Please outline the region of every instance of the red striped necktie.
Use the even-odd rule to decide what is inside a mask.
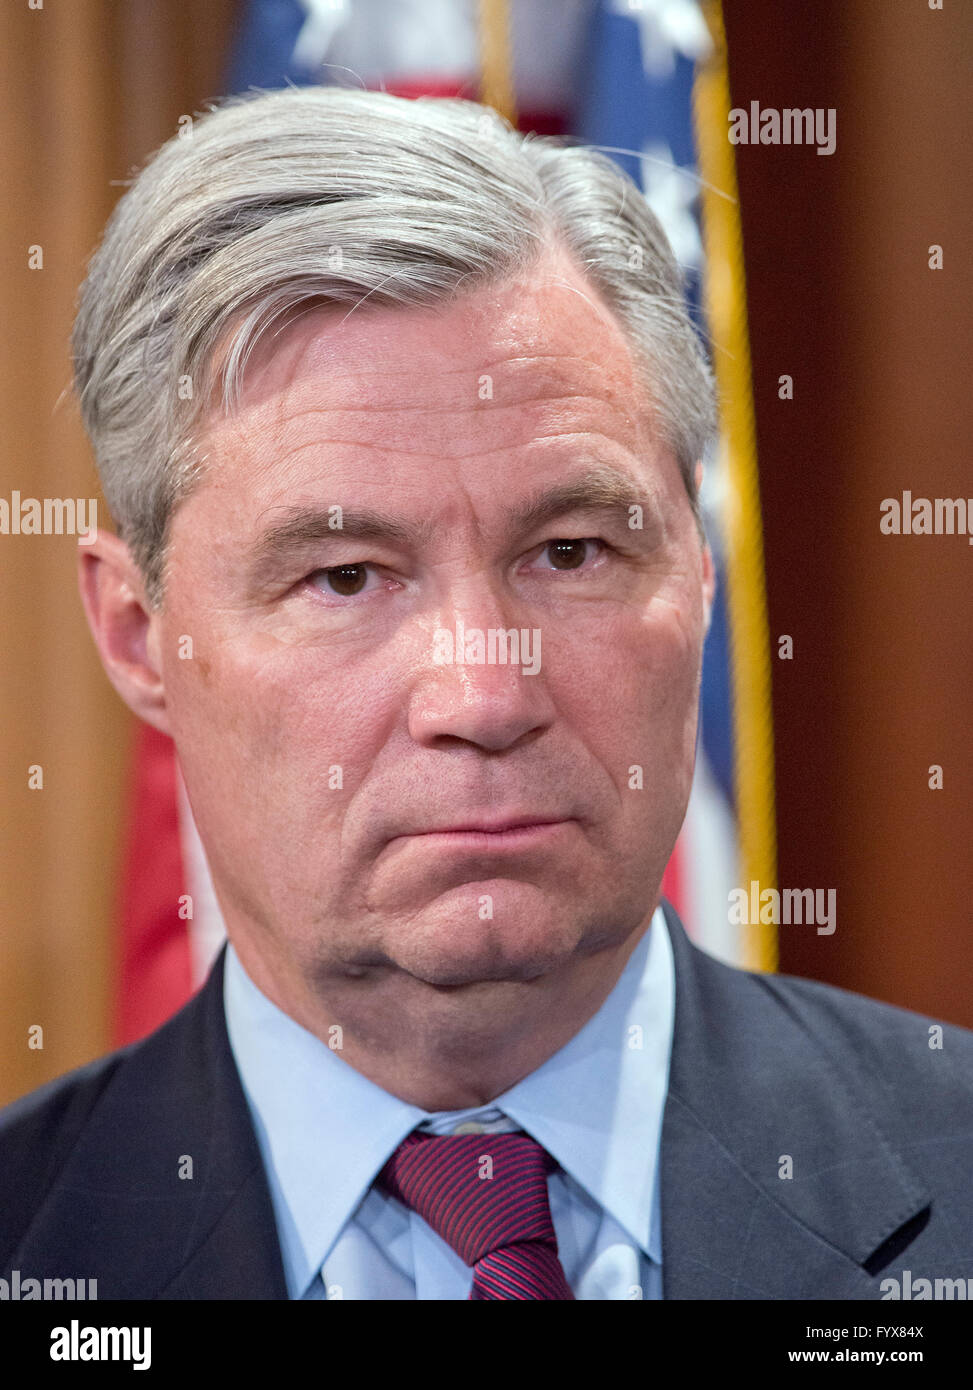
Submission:
[[[556,1166],[555,1160],[534,1140],[524,1133],[472,1134],[445,1136],[424,1135],[414,1131],[400,1144],[375,1181],[423,1219],[474,1269],[470,1300],[572,1300],[574,1296],[559,1261],[547,1190],[547,1173]]]

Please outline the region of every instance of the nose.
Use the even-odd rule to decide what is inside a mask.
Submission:
[[[553,706],[542,668],[541,629],[516,625],[495,600],[452,606],[438,615],[439,625],[424,632],[425,648],[418,661],[418,675],[411,691],[408,714],[410,736],[425,747],[446,747],[452,744],[467,744],[489,752],[505,751],[540,734],[553,721]]]

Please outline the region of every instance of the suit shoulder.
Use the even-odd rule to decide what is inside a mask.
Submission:
[[[908,1159],[917,1181],[953,1204],[966,1192],[973,1155],[973,1031],[821,982],[785,975],[763,974],[728,965],[700,951],[693,961],[690,1007],[705,1023],[691,1065],[711,1069],[710,1093],[737,1094],[741,1080],[754,1105],[776,1115],[781,1105],[815,1117],[814,1122],[825,1134],[839,1113],[871,1125],[877,1140]],[[678,1085],[690,1087],[684,1064]],[[737,1119],[728,1113],[723,1120],[731,1129]]]
[[[43,1204],[84,1135],[101,1123],[100,1116],[109,1116],[104,1122],[109,1128],[120,1097],[133,1095],[159,1097],[164,1089],[172,1089],[172,1070],[176,1059],[192,1053],[191,1069],[203,1063],[199,1053],[201,994],[208,991],[206,985],[178,1013],[146,1037],[60,1076],[0,1109],[0,1170],[3,1198],[0,1202],[0,1261],[16,1247],[33,1215]],[[217,980],[214,1000],[221,998]]]
[[[0,1205],[0,1256],[14,1246],[24,1225],[43,1200],[123,1062],[132,1049],[124,1047],[45,1084],[0,1110],[0,1163],[5,1199]]]
[[[886,1091],[900,1095],[907,1091],[916,1110],[958,1103],[968,1123],[973,1114],[973,1030],[834,986],[794,976],[751,973],[751,978],[800,1028],[814,1036],[844,1071],[857,1070],[868,1083],[878,1082]]]
[[[783,1005],[801,1014],[816,1014],[850,1030],[877,1031],[883,1035],[909,1037],[920,1031],[927,1035],[932,1028],[942,1028],[962,1051],[973,1052],[973,1030],[925,1015],[912,1010],[816,980],[791,975],[742,972],[748,974]]]
[[[85,1117],[94,1106],[123,1058],[132,1049],[122,1048],[72,1070],[38,1087],[0,1109],[0,1153],[8,1152],[24,1134],[39,1133],[69,1125],[74,1117]]]

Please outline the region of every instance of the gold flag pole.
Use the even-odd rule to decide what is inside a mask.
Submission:
[[[770,654],[752,380],[745,293],[745,275],[734,150],[728,139],[730,100],[724,23],[720,0],[702,0],[713,43],[713,54],[698,66],[692,92],[702,193],[706,269],[704,295],[707,321],[715,347],[714,369],[721,396],[722,445],[729,484],[725,522],[728,610],[729,614],[737,813],[742,879],[749,900],[751,882],[757,881],[761,890],[777,888],[777,855]],[[745,966],[771,972],[778,966],[778,937],[773,924],[752,924],[746,935]]]
[[[483,104],[491,106],[514,126],[518,123],[513,77],[510,37],[510,15],[509,0],[479,0],[478,9],[481,78],[480,97]]]

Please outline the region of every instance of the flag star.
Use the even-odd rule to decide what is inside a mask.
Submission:
[[[683,268],[697,270],[702,266],[703,250],[697,222],[693,209],[698,193],[698,180],[694,169],[675,166],[670,147],[662,142],[643,146],[640,164],[642,185],[647,202],[661,223],[678,261]]]
[[[676,52],[693,61],[706,57],[713,48],[708,27],[696,0],[609,0],[612,13],[633,19],[639,26],[643,69],[650,80],[659,80],[671,75],[675,67]]]

